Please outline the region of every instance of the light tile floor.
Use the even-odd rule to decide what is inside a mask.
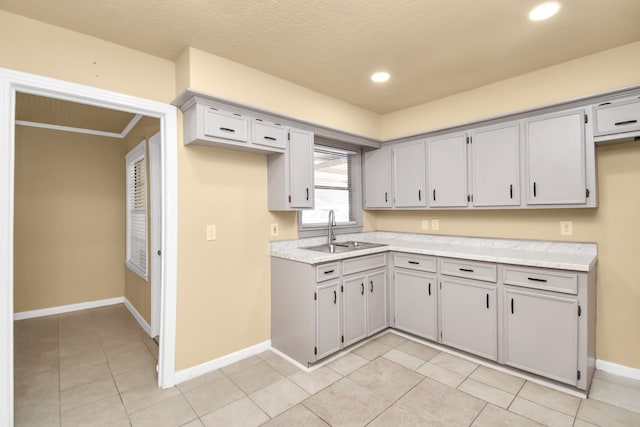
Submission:
[[[15,322],[15,418],[17,426],[306,426],[539,426],[640,426],[640,382],[596,372],[589,400],[585,400],[485,367],[390,333],[381,336],[310,373],[304,372],[272,352],[268,351],[166,390],[157,389],[155,373],[157,346],[149,339],[122,304],[60,315]]]

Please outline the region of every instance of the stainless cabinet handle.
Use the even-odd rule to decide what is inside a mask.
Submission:
[[[637,120],[626,120],[628,121],[623,121],[614,123],[615,126],[619,126],[626,125],[630,124],[637,123]]]
[[[223,127],[218,128],[222,131],[226,132],[235,133],[235,130],[234,129]]]

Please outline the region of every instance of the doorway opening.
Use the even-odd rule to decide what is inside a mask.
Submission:
[[[158,165],[156,173],[160,176],[158,204],[160,214],[158,239],[161,243],[154,253],[161,254],[159,295],[160,309],[154,311],[158,319],[151,321],[162,337],[158,357],[158,385],[164,388],[174,386],[175,362],[175,306],[177,249],[177,115],[175,107],[169,105],[57,80],[8,70],[0,69],[0,197],[3,201],[0,211],[0,228],[7,237],[0,242],[0,344],[7,350],[0,355],[0,414],[4,414],[0,424],[13,425],[13,375],[14,359],[13,324],[14,306],[14,272],[14,244],[14,226],[18,220],[14,216],[15,199],[14,162],[16,154],[16,99],[21,96],[31,96],[97,108],[108,109],[138,116],[158,121],[159,132],[154,143]]]

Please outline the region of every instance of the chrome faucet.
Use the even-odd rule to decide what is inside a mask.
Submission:
[[[328,244],[331,245],[332,243],[336,238],[333,232],[333,227],[336,226],[335,215],[334,211],[330,209],[329,213],[328,226]]]

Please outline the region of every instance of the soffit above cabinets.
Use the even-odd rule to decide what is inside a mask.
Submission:
[[[131,113],[51,98],[18,92],[16,96],[16,104],[15,119],[17,124],[40,127],[121,138],[125,137],[142,116]]]
[[[39,1],[2,0],[0,9],[93,36],[173,61],[188,46],[223,57],[378,113],[387,113],[465,91],[539,69],[640,40],[640,26],[636,22],[640,12],[640,0],[561,0],[561,12],[547,21],[531,22],[526,18],[530,9],[543,0],[398,0],[345,1],[341,0],[307,1],[291,0],[217,0],[213,2],[198,0],[113,0],[109,1],[81,0]],[[391,80],[382,85],[373,83],[368,78],[373,72],[383,70],[391,73]],[[96,66],[101,67],[100,57],[95,57]]]

